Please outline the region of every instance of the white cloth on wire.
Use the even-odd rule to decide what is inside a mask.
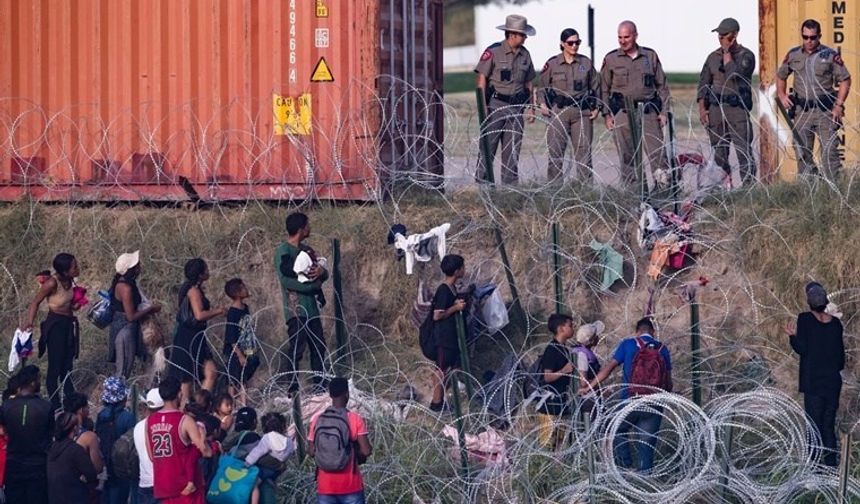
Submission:
[[[22,352],[29,356],[33,349],[32,338],[32,331],[23,331],[20,329],[16,329],[12,341],[8,365],[8,372],[12,373],[21,362]]]
[[[398,232],[395,236],[394,244],[395,248],[403,251],[406,262],[406,273],[411,275],[416,261],[423,262],[430,262],[435,251],[440,260],[447,254],[446,235],[450,227],[450,223],[446,223],[435,227],[424,233],[404,236]]]

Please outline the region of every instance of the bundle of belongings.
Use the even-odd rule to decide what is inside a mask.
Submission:
[[[395,224],[390,227],[387,243],[395,247],[398,260],[405,258],[407,275],[411,275],[416,262],[429,262],[435,254],[440,261],[447,253],[446,235],[451,225],[447,222],[424,233],[407,235],[407,228],[401,224]]]
[[[493,427],[488,427],[478,434],[465,434],[465,446],[469,460],[471,464],[487,468],[504,469],[509,463],[503,438]],[[449,451],[452,460],[459,462],[460,458],[458,430],[452,425],[445,425],[442,431],[443,435],[453,440],[455,444]]]
[[[682,212],[683,216],[667,211],[658,212],[646,202],[641,204],[642,213],[640,217],[638,233],[639,244],[643,249],[652,251],[647,273],[652,280],[658,280],[663,268],[667,266],[676,269],[682,269],[688,253],[693,233],[688,221],[691,211]]]
[[[490,335],[500,330],[509,323],[507,309],[495,284],[489,282],[478,284],[470,284],[466,290],[458,293],[464,294],[467,302],[467,307],[464,311],[467,337],[467,343],[471,343],[478,338],[485,329]],[[413,303],[411,314],[412,321],[418,329],[431,310],[434,292],[430,283],[420,279],[418,286],[416,298]]]

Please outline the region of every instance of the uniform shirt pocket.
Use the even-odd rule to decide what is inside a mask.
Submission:
[[[817,77],[822,77],[826,76],[830,73],[830,69],[831,65],[828,61],[819,59],[815,64],[814,70]]]
[[[625,68],[620,68],[613,71],[613,80],[612,85],[619,87],[624,87],[628,86],[629,82],[629,70]]]

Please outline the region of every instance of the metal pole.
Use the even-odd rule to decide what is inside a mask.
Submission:
[[[589,3],[587,12],[588,16],[588,42],[590,49],[590,58],[593,63],[595,60],[595,32],[594,28],[595,24],[595,11],[593,7]]]
[[[723,454],[721,462],[721,473],[719,487],[720,485],[722,500],[724,502],[729,502],[727,492],[728,480],[731,467],[732,450],[734,431],[734,427],[730,424],[726,433],[725,446],[725,451]]]
[[[839,476],[838,499],[839,504],[849,504],[849,495],[847,491],[847,485],[849,477],[851,464],[851,447],[852,437],[850,433],[843,432],[840,437],[841,439],[841,457],[839,471]]]
[[[760,87],[761,91],[767,91],[772,84],[780,61],[777,52],[777,0],[758,0],[759,22],[759,65]],[[769,126],[764,120],[760,132],[760,178],[763,183],[770,183],[774,181],[779,166],[778,139],[776,129]],[[769,104],[760,102],[758,107],[765,107]]]
[[[555,301],[556,307],[555,312],[558,314],[562,313],[563,305],[562,280],[561,271],[561,259],[559,251],[560,247],[559,232],[558,222],[552,222],[552,235],[553,247],[552,251],[553,255],[554,273]]]
[[[595,456],[593,443],[589,442],[586,446],[586,459],[589,485],[588,492],[589,502],[596,502],[593,493],[593,489],[596,483],[595,478]],[[591,411],[587,412],[583,412],[584,425],[586,434],[590,432],[591,428]]]
[[[671,188],[670,192],[673,203],[673,210],[676,215],[679,213],[679,196],[680,190],[679,179],[682,174],[679,174],[677,170],[675,143],[674,114],[670,104],[667,114],[669,141],[669,152],[670,180]]]
[[[494,228],[494,234],[496,245],[498,249],[504,266],[507,279],[513,300],[513,304],[511,312],[513,316],[514,323],[524,330],[526,327],[526,320],[525,313],[522,307],[518,293],[510,262],[507,255],[506,250],[500,228],[496,225]]]
[[[465,442],[465,425],[459,393],[459,384],[458,375],[459,371],[455,370],[451,376],[453,389],[453,404],[456,417],[455,420],[457,426],[459,450],[461,461],[461,468],[464,485],[468,485],[469,473],[468,451]]]
[[[455,316],[456,328],[457,332],[461,363],[461,367],[466,376],[466,390],[469,401],[474,397],[471,376],[472,378],[470,361],[466,339],[466,333],[463,312],[458,312]],[[460,392],[455,388],[455,395]]]
[[[293,409],[292,407],[293,420],[296,430],[296,449],[298,457],[298,463],[301,464],[305,458],[306,448],[306,434],[304,429],[301,405],[300,392],[297,391],[294,396],[293,401]]]
[[[700,334],[699,311],[699,306],[694,296],[690,302],[690,325],[691,347],[692,401],[698,406],[702,406],[700,366],[701,357],[700,352]]]
[[[347,334],[344,319],[343,300],[342,277],[340,267],[341,258],[340,249],[340,243],[339,239],[335,238],[331,240],[333,260],[332,275],[334,292],[335,330],[337,348],[334,354],[334,360],[336,373],[340,376],[344,375],[343,371],[349,371],[347,367],[342,361],[347,345]]]
[[[484,90],[480,88],[475,89],[478,112],[479,124],[479,137],[480,159],[483,163],[484,169],[484,178],[487,183],[494,184],[493,154],[490,151],[489,139],[485,130],[488,126],[486,123],[487,115]]]

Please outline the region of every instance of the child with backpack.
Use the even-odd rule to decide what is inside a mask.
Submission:
[[[340,377],[330,380],[329,391],[333,405],[312,417],[308,434],[308,453],[315,461],[318,500],[318,504],[365,504],[363,481],[358,466],[366,461],[373,451],[368,438],[368,430],[362,417],[356,413],[347,409],[349,398],[349,387],[346,379]]]
[[[111,376],[105,380],[101,397],[103,407],[97,416],[95,426],[95,432],[98,438],[100,451],[107,471],[107,480],[104,485],[102,502],[106,504],[122,504],[127,503],[131,489],[131,481],[120,476],[114,468],[113,455],[113,449],[116,442],[127,432],[133,429],[135,424],[134,416],[126,407],[129,390],[122,378],[117,376]]]
[[[245,458],[245,466],[251,466],[256,464],[259,468],[258,478],[251,496],[251,504],[258,504],[260,497],[260,485],[265,484],[274,485],[277,479],[284,470],[283,462],[295,451],[295,441],[286,435],[287,423],[284,415],[277,412],[269,412],[262,417],[263,436],[256,445]]]
[[[623,340],[618,346],[609,362],[587,386],[580,388],[579,393],[583,395],[597,388],[618,366],[622,366],[622,386],[619,394],[623,401],[640,396],[672,391],[671,360],[669,349],[654,337],[655,329],[651,318],[647,317],[637,321],[635,336]],[[614,447],[621,466],[629,468],[633,466],[629,443],[627,437],[631,430],[641,435],[637,437],[638,470],[643,473],[651,473],[659,430],[662,419],[662,413],[658,408],[647,410],[635,410],[629,413],[622,425],[617,431]]]
[[[258,352],[259,343],[256,337],[254,323],[250,315],[250,310],[245,301],[250,297],[250,293],[242,280],[237,277],[227,281],[224,288],[225,293],[232,301],[226,316],[227,321],[224,338],[223,354],[229,379],[229,393],[233,396],[239,398],[238,402],[242,405],[246,405],[246,396],[245,385],[253,376],[260,364]]]

